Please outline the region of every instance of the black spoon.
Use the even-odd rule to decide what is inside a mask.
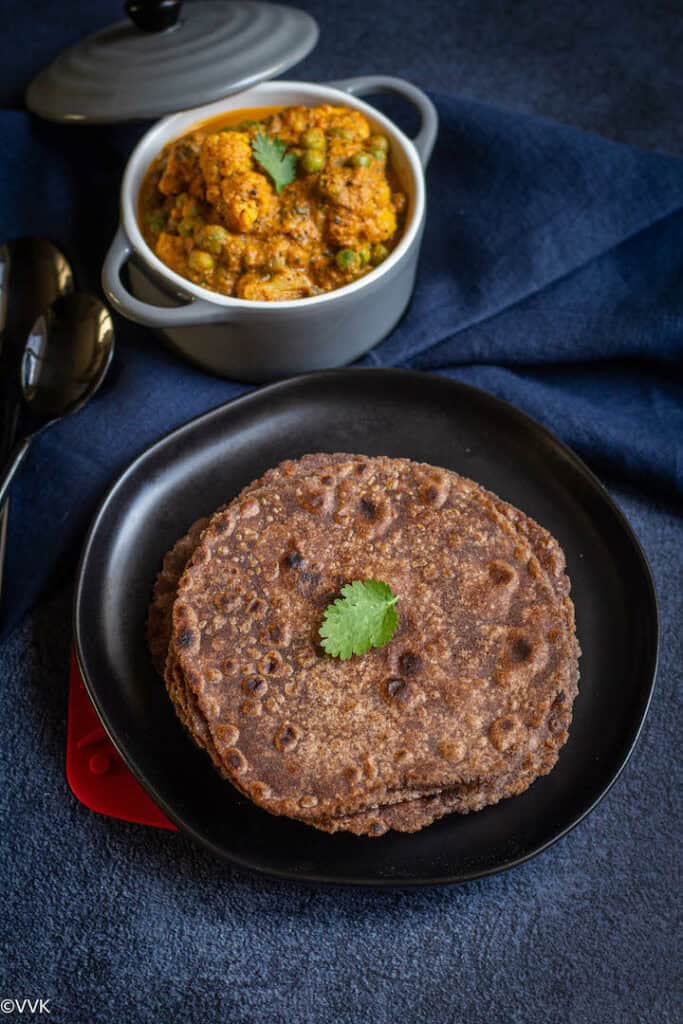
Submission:
[[[75,287],[71,265],[61,251],[49,241],[40,238],[24,237],[0,243],[0,464],[7,455],[14,441],[21,398],[19,367],[28,333],[39,314],[60,296],[71,293]],[[6,543],[9,501],[0,508],[0,592],[1,596]]]
[[[90,295],[76,293],[57,299],[35,322],[28,336],[21,361],[20,380],[22,398],[19,419],[19,436],[0,475],[0,507],[4,501],[11,482],[33,440],[45,429],[60,419],[77,411],[91,398],[102,382],[109,366],[114,349],[114,330],[109,312],[99,300]]]

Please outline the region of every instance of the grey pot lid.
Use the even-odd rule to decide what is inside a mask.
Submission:
[[[28,109],[46,119],[59,122],[105,123],[154,118],[183,109],[205,104],[281,74],[306,56],[317,42],[318,28],[314,18],[297,8],[252,0],[206,0],[182,5],[176,0],[130,0],[126,7],[137,23],[122,21],[86,38],[64,52],[31,83],[26,95]]]

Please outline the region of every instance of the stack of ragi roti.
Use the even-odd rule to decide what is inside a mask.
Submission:
[[[311,454],[269,470],[211,517],[199,520],[166,556],[155,587],[148,620],[150,651],[181,721],[224,778],[263,810],[293,818],[325,831],[379,836],[391,829],[413,833],[449,813],[470,813],[519,793],[554,766],[566,740],[578,687],[578,646],[563,552],[552,536],[529,517],[470,480],[451,471],[404,459],[346,454]],[[397,598],[398,625],[389,642],[343,660],[327,653],[319,634],[326,611],[352,581],[382,581]]]

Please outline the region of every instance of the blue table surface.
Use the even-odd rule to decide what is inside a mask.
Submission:
[[[0,1013],[7,999],[50,999],[50,1019],[68,1024],[198,1021],[264,1024],[424,1022],[428,1023],[674,1022],[682,984],[676,952],[680,903],[680,782],[676,776],[683,655],[680,510],[661,497],[607,478],[606,484],[629,518],[650,560],[661,604],[661,656],[654,701],[637,749],[619,781],[589,818],[545,854],[511,872],[457,888],[405,891],[317,889],[247,877],[216,861],[184,837],[94,816],[74,800],[64,778],[71,581],[65,581],[1,644],[0,654],[3,695],[0,802],[2,821],[3,924],[0,959]],[[319,46],[296,70],[296,76],[317,80],[380,71],[405,75],[424,87],[537,113],[643,147],[683,154],[680,77],[681,20],[672,4],[554,3],[388,2],[331,4],[299,1],[322,25]],[[25,84],[64,45],[120,16],[120,4],[111,0],[72,4],[6,2],[0,66],[0,107],[19,107]]]

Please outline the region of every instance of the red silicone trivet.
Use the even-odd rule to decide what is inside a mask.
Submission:
[[[72,652],[70,670],[69,701],[66,758],[66,773],[68,784],[78,800],[90,809],[101,814],[131,822],[174,830],[174,826],[150,798],[126,766],[108,738],[90,701]]]

